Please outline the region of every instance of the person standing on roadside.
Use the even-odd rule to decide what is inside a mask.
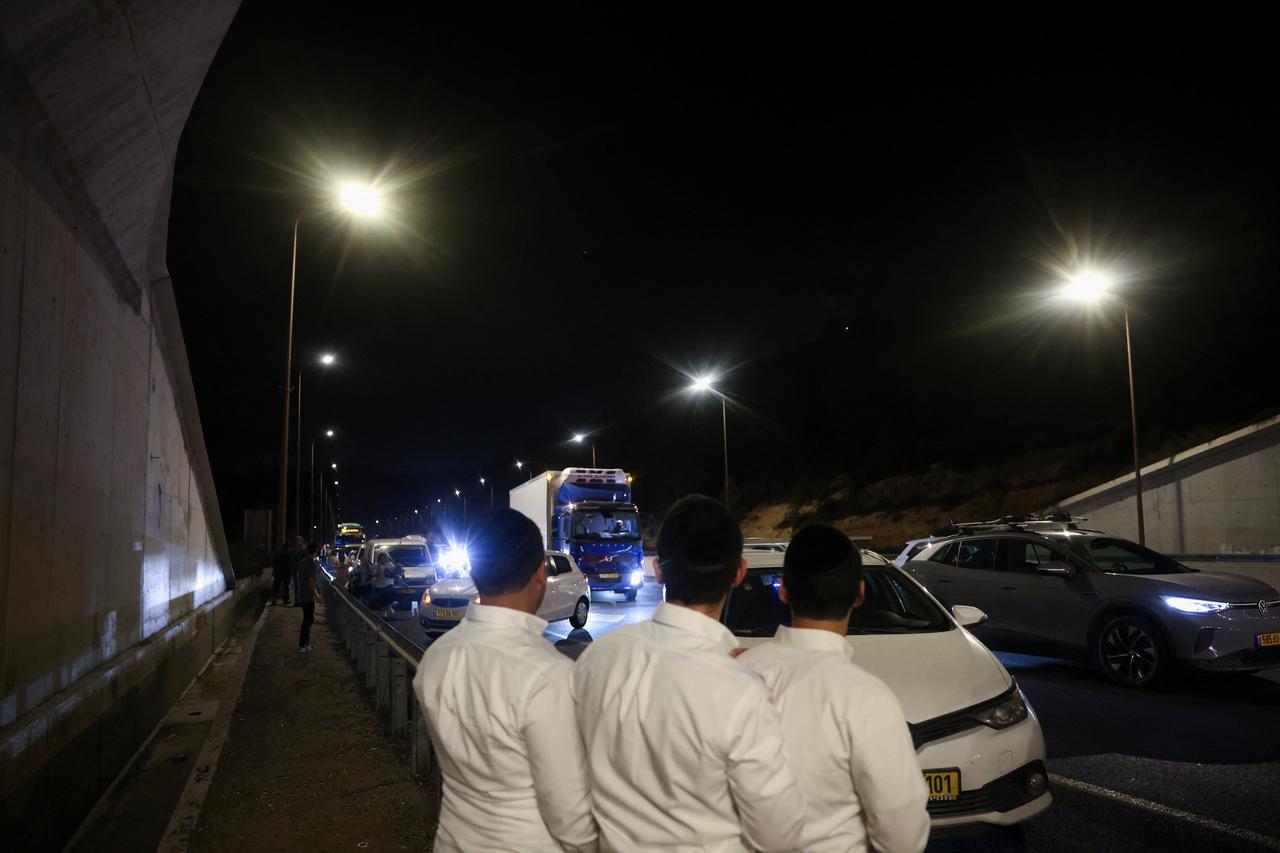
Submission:
[[[811,525],[793,536],[786,552],[779,598],[791,607],[792,625],[778,627],[775,638],[746,652],[738,659],[761,675],[768,686],[782,718],[788,753],[809,805],[799,849],[816,853],[859,853],[870,849],[887,853],[919,853],[929,838],[928,794],[901,705],[885,683],[858,666],[846,637],[852,613],[862,604],[865,593],[860,554],[846,535],[826,525]]]
[[[283,543],[274,553],[272,559],[272,585],[271,604],[274,605],[280,602],[285,606],[289,606],[289,591],[294,569],[290,551]]]
[[[655,610],[651,620],[619,629],[591,643],[573,668],[573,691],[588,758],[593,808],[604,849],[634,851],[799,851],[806,803],[784,753],[782,724],[761,679],[731,656],[739,642],[719,620],[729,590],[742,582],[746,570],[741,529],[719,502],[696,494],[676,502],[663,521],[657,540],[656,579],[666,585],[666,601]]]
[[[553,648],[543,635],[548,623],[536,615],[547,586],[545,545],[536,524],[512,509],[486,511],[472,524],[467,541],[472,577],[480,597],[469,606],[462,622],[428,647],[412,683],[425,714],[443,778],[443,796],[433,849],[439,853],[486,850],[558,853],[562,851],[595,851],[598,833],[592,817],[585,759],[570,688],[572,663]]]
[[[318,545],[313,541],[307,547],[305,556],[297,565],[297,586],[295,590],[295,602],[302,610],[302,622],[300,626],[298,652],[311,652],[310,631],[314,620],[317,574],[319,569],[317,557]]]

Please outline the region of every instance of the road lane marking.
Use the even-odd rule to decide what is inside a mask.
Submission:
[[[1184,821],[1205,829],[1263,847],[1280,850],[1280,840],[1254,831],[1224,823],[1204,816],[1082,781],[1050,772],[1049,779],[1052,784],[1110,800],[1159,815]]]

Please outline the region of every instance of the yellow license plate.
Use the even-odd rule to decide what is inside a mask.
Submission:
[[[602,573],[597,575],[599,579],[606,580],[615,580],[619,578],[619,573]]]
[[[1257,635],[1257,647],[1280,646],[1280,632],[1269,632],[1267,633],[1261,633]]]
[[[961,792],[961,775],[958,769],[950,770],[928,770],[923,772],[928,792],[929,801],[956,800]]]
[[[463,610],[459,609],[438,609],[434,612],[437,618],[450,618],[461,619],[463,615]]]

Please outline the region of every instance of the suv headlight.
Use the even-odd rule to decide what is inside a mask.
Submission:
[[[1195,614],[1201,614],[1215,612],[1227,609],[1231,605],[1227,603],[1209,600],[1204,600],[1173,596],[1161,596],[1167,606],[1182,613]]]
[[[1004,729],[1023,721],[1028,717],[1028,707],[1019,687],[1015,684],[1011,691],[990,704],[974,711],[970,716],[974,719],[989,727],[996,729]]]

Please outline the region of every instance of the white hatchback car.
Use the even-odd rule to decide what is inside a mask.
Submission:
[[[549,550],[546,555],[547,585],[544,598],[537,615],[547,621],[568,620],[574,628],[582,628],[587,622],[590,606],[590,591],[587,578],[568,554]],[[443,632],[455,626],[465,615],[467,607],[479,594],[469,575],[464,572],[454,577],[447,577],[437,581],[421,596],[418,607],[419,622],[428,632]]]
[[[962,626],[980,623],[986,616],[976,608],[957,605],[953,616],[913,579],[875,553],[861,551],[867,598],[851,620],[849,640],[856,663],[882,680],[901,701],[930,794],[928,808],[934,828],[980,823],[1011,825],[1032,817],[1050,805],[1043,736],[1034,711],[1000,661]],[[749,572],[743,584],[730,593],[723,620],[745,646],[757,645],[773,635],[778,625],[789,622],[789,612],[777,596],[785,553],[746,553]]]

